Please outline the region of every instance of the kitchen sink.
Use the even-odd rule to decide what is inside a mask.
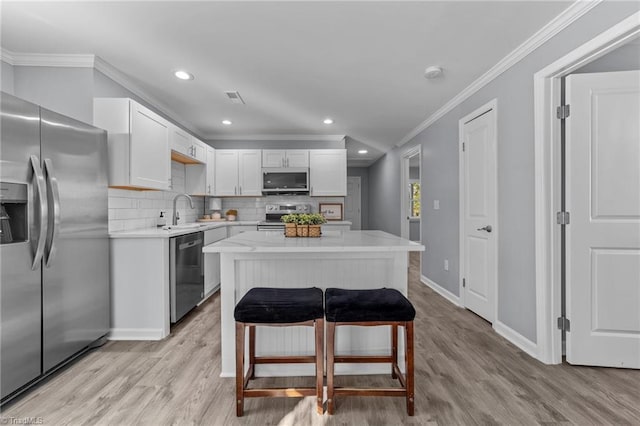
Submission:
[[[165,226],[161,229],[166,230],[173,230],[188,229],[199,228],[203,225],[202,224],[196,223],[189,223],[191,224],[171,225]]]

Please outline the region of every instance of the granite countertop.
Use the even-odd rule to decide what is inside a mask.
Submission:
[[[171,225],[159,228],[145,228],[133,230],[113,232],[109,234],[110,238],[168,238],[222,227],[235,226],[256,226],[259,221],[221,221],[219,222],[198,222],[191,224],[180,225],[176,228]]]
[[[256,231],[254,232],[246,232],[206,246],[202,249],[204,253],[279,253],[310,252],[381,252],[398,251],[402,252],[415,251],[425,251],[425,246],[382,231],[323,231],[323,235],[318,238],[286,238],[281,231]]]

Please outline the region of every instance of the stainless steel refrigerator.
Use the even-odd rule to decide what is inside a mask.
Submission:
[[[0,318],[0,390],[2,402],[8,401],[28,385],[36,382],[103,339],[108,332],[110,322],[107,153],[106,132],[3,93],[0,97]]]

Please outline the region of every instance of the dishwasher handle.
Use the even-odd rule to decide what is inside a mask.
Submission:
[[[178,250],[184,250],[190,248],[199,244],[202,244],[202,239],[198,239],[190,242],[183,243],[178,246]]]

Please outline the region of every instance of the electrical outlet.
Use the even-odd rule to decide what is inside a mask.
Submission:
[[[449,263],[448,259],[445,259],[444,262],[444,269],[445,271],[449,271]]]
[[[440,204],[439,200],[434,200],[433,203],[433,209],[435,210],[439,210],[440,208]]]

